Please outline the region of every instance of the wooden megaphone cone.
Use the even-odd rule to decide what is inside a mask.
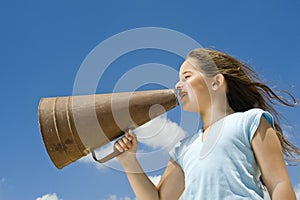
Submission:
[[[171,109],[177,106],[178,102],[175,91],[171,89],[157,90],[130,92],[76,96],[49,98],[41,98],[38,110],[40,128],[45,146],[50,157],[55,166],[60,169],[86,155],[96,149],[121,136],[124,132],[130,128],[135,128],[145,123]],[[116,155],[115,151],[109,158]]]

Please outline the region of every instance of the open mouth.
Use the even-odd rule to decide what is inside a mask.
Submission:
[[[184,99],[182,98],[188,95],[186,94],[188,93],[182,93],[178,95],[180,96],[180,100]]]

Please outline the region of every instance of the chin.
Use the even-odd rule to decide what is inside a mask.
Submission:
[[[190,105],[182,104],[182,108],[184,111],[191,112],[198,112],[199,109],[195,107]]]
[[[197,98],[185,98],[189,96],[187,96],[185,97],[181,100],[182,109],[185,111],[190,112],[199,112],[199,104]]]

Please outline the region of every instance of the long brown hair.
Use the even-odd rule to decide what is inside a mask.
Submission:
[[[288,161],[298,161],[294,155],[300,155],[300,149],[288,140],[284,135],[279,123],[279,113],[274,109],[273,105],[277,102],[283,105],[293,107],[297,105],[298,103],[294,97],[287,91],[279,91],[289,98],[282,96],[275,92],[263,82],[260,79],[254,70],[246,64],[223,52],[215,50],[203,48],[199,48],[192,51],[188,54],[187,58],[195,60],[199,65],[199,69],[205,73],[208,77],[212,77],[220,73],[224,76],[227,86],[226,94],[229,105],[236,112],[243,112],[253,108],[260,108],[271,113],[274,117],[275,131],[281,143],[283,153]]]

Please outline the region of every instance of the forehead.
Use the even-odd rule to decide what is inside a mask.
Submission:
[[[183,75],[185,73],[191,71],[189,72],[194,72],[198,71],[196,68],[190,61],[186,60],[187,61],[184,61],[180,68],[179,75]]]

